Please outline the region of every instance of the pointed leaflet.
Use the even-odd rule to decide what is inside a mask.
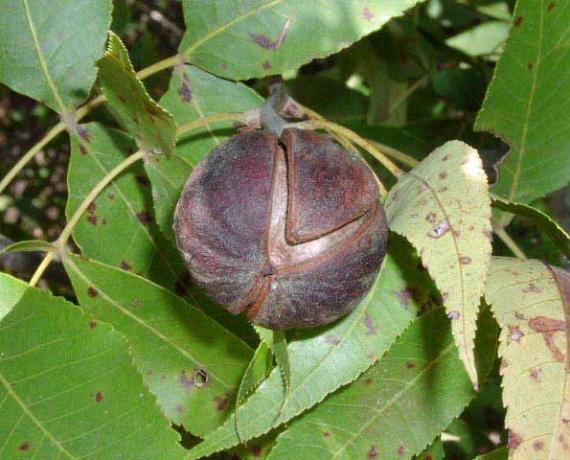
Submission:
[[[499,354],[502,360],[501,371],[503,378],[503,400],[507,410],[505,424],[509,432],[509,459],[561,459],[570,457],[570,398],[568,322],[570,318],[570,273],[553,267],[548,267],[538,261],[494,257],[492,261],[485,295],[501,328]]]
[[[548,215],[536,208],[532,206],[520,203],[510,202],[495,196],[492,200],[492,206],[528,218],[543,232],[549,236],[559,250],[570,260],[570,236],[566,230],[557,222]]]
[[[178,436],[160,412],[153,396],[148,392],[134,366],[126,341],[109,326],[95,321],[68,302],[41,290],[33,288],[5,274],[0,274],[0,309],[12,310],[0,323],[0,437],[0,458],[77,459],[123,458],[134,457],[138,459],[183,458],[184,451],[178,443]]]
[[[561,0],[554,2],[543,0],[519,0],[513,16],[514,20],[506,47],[496,68],[494,77],[476,122],[476,129],[491,131],[511,144],[511,151],[499,167],[500,173],[494,192],[510,201],[529,203],[568,184],[570,176],[570,138],[567,134],[570,128],[569,93],[566,89],[570,83],[570,47],[567,40],[570,29],[570,0]],[[511,219],[503,213],[499,224],[506,225]]]
[[[473,351],[477,313],[484,286],[491,249],[490,202],[486,179],[479,156],[474,149],[459,141],[452,141],[435,150],[415,168],[400,179],[390,192],[386,204],[389,225],[392,230],[406,237],[418,250],[423,262],[440,290],[446,310],[452,322],[452,331],[459,349],[460,356],[473,382],[478,383]]]
[[[425,302],[432,291],[427,275],[417,270],[417,259],[410,255],[411,248],[395,235],[391,240],[390,253],[385,260],[381,273],[365,300],[351,314],[330,326],[297,331],[295,337],[290,338],[288,351],[291,368],[291,388],[287,397],[283,379],[279,369],[275,369],[241,407],[239,413],[241,438],[236,435],[235,418],[231,418],[191,451],[191,458],[198,458],[233,446],[243,441],[257,437],[282,424],[321,401],[327,395],[341,386],[354,380],[358,375],[369,367],[384,353],[412,320],[421,301]]]
[[[175,70],[171,80],[169,89],[161,100],[161,104],[172,113],[176,121],[180,125],[218,113],[227,112],[243,112],[257,108],[263,103],[263,99],[247,86],[218,78],[192,66],[179,66]],[[153,158],[145,163],[145,168],[151,181],[157,222],[163,232],[174,241],[172,233],[172,222],[175,206],[193,167],[214,148],[233,135],[235,131],[231,121],[207,126],[192,131],[182,136],[176,150],[176,155],[164,156]]]
[[[208,2],[197,0],[183,0],[183,7],[187,29],[178,52],[192,63],[218,75],[240,80],[282,73],[286,70],[295,69],[315,58],[328,56],[341,50],[381,27],[393,17],[402,15],[406,10],[417,4],[420,0],[385,0],[381,2],[361,0],[318,2],[309,2],[302,0],[257,0],[242,2],[227,0]]]
[[[36,99],[60,113],[70,111],[86,99],[98,72],[94,63],[103,52],[107,31],[111,22],[112,0],[59,0],[56,7],[51,0],[0,0],[0,81],[16,91]]]
[[[475,460],[507,460],[508,458],[508,449],[505,447],[501,447],[497,449],[496,449],[489,453],[477,456]]]
[[[74,239],[85,255],[106,263],[141,274],[167,287],[174,287],[179,277],[184,271],[183,264],[173,246],[160,235],[153,220],[152,200],[149,182],[141,165],[133,165],[110,184],[103,191],[89,207],[78,223],[73,232]],[[87,195],[108,172],[136,149],[135,143],[122,132],[93,123],[79,126],[79,136],[73,136],[71,140],[71,158],[68,170],[68,183],[69,195],[66,212],[69,219]]]
[[[112,32],[109,32],[109,41],[106,53],[97,63],[100,70],[99,75],[102,90],[109,101],[112,110],[122,125],[136,138],[140,148],[155,155],[173,153],[175,148],[176,134],[176,127],[172,115],[155,102],[148,93],[142,82],[138,79],[131,63],[126,49],[119,37]]]
[[[41,252],[45,251],[48,252],[57,250],[54,244],[47,241],[39,240],[23,240],[11,244],[7,246],[0,251],[0,255],[5,254],[17,252]]]
[[[252,355],[251,349],[243,342],[220,326],[196,308],[170,292],[136,275],[77,256],[68,255],[63,262],[81,305],[97,319],[110,323],[128,338],[137,365],[144,377],[145,382],[156,396],[161,407],[168,417],[198,436],[202,436],[218,425],[226,418],[241,377]]]
[[[268,459],[277,460],[304,458],[337,459],[375,458],[384,459],[408,458],[421,453],[440,431],[459,415],[473,395],[471,382],[459,360],[450,330],[449,322],[441,309],[436,309],[416,320],[377,363],[354,382],[328,398],[313,410],[292,423],[288,430],[278,437],[276,446],[271,451]]]

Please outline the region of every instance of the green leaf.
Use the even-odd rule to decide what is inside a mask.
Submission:
[[[440,437],[437,437],[432,444],[428,447],[420,454],[416,458],[415,456],[415,460],[445,460],[445,453],[444,449],[443,444]]]
[[[411,256],[410,248],[394,234],[391,242],[390,253],[385,260],[381,273],[365,300],[349,315],[329,326],[298,331],[290,339],[288,351],[291,368],[291,388],[287,397],[283,379],[279,369],[275,369],[242,406],[240,410],[241,438],[237,436],[235,429],[235,419],[231,418],[221,427],[206,437],[205,441],[191,451],[191,458],[198,458],[235,445],[241,442],[257,437],[282,424],[321,401],[327,394],[352,381],[375,362],[390,346],[412,320],[421,302],[427,302],[431,292],[431,284],[425,273],[417,270],[417,259]]]
[[[438,433],[460,414],[473,395],[471,382],[459,360],[447,319],[440,308],[430,312],[414,322],[382,359],[349,386],[331,396],[313,410],[294,422],[286,432],[278,437],[276,446],[272,449],[269,459],[275,460],[305,458],[335,459],[376,458],[409,458],[422,452]]]
[[[446,40],[446,44],[463,52],[470,56],[482,56],[494,54],[500,52],[502,46],[507,38],[509,29],[508,23],[501,21],[490,21],[477,25],[470,29],[464,31]]]
[[[184,271],[183,264],[173,246],[162,238],[153,220],[152,201],[149,181],[141,165],[133,165],[129,170],[119,176],[100,194],[77,224],[73,232],[74,239],[85,255],[105,263],[141,274],[167,287],[174,287],[178,279]],[[67,204],[66,215],[71,217],[85,197],[110,170],[136,149],[131,139],[122,132],[93,123],[79,126],[79,134],[82,138],[71,136],[71,158],[68,171],[68,180],[69,196]]]
[[[0,323],[0,416],[1,458],[75,459],[80,458],[90,459],[135,457],[139,459],[183,458],[185,452],[178,443],[178,436],[160,412],[153,397],[148,391],[132,363],[132,357],[125,340],[108,325],[96,322],[71,304],[44,291],[33,288],[5,274],[0,274],[1,309],[8,308],[12,310]]]
[[[494,193],[514,202],[529,203],[568,184],[570,176],[570,137],[566,134],[570,126],[570,113],[567,108],[569,98],[565,89],[570,81],[570,48],[567,43],[567,37],[570,30],[570,0],[553,2],[530,0],[518,0],[509,39],[495,70],[494,78],[488,90],[486,99],[476,121],[476,129],[490,131],[509,143],[511,147],[510,153],[499,166],[500,172],[498,183],[494,186]],[[508,224],[511,215],[502,214],[499,221],[500,227]]]
[[[69,112],[86,99],[96,78],[97,70],[94,64],[103,52],[107,31],[111,22],[112,0],[60,0],[55,6],[51,0],[0,0],[0,81],[16,91],[36,99],[60,113]]]
[[[458,347],[460,356],[473,382],[477,385],[477,375],[473,350],[478,310],[484,287],[491,250],[490,202],[486,178],[479,156],[474,149],[459,141],[452,141],[435,150],[415,168],[400,179],[390,192],[386,202],[386,210],[390,228],[409,239],[419,252],[423,262],[440,290],[445,308],[452,323],[452,331]]]
[[[109,40],[107,50],[102,58],[97,62],[102,89],[109,102],[113,112],[124,127],[136,138],[140,148],[154,155],[174,153],[176,138],[176,126],[173,116],[152,99],[144,85],[137,77],[125,47],[118,36],[109,31]]]
[[[534,223],[538,226],[540,230],[548,235],[560,251],[570,260],[570,236],[566,230],[559,225],[555,220],[540,210],[532,206],[520,203],[510,202],[496,196],[492,198],[492,205],[504,211],[510,212],[530,219]]]
[[[309,2],[301,0],[256,0],[245,2],[236,2],[232,0],[222,0],[215,2],[205,2],[198,0],[184,0],[183,6],[187,30],[178,51],[190,62],[218,75],[240,80],[282,73],[286,70],[295,69],[314,58],[325,57],[349,46],[364,36],[378,29],[393,17],[402,15],[406,10],[417,4],[419,0],[388,0],[378,3],[361,0],[318,2]]]
[[[570,273],[554,267],[548,267],[538,261],[494,257],[492,261],[485,295],[501,328],[499,354],[502,360],[501,369],[503,380],[503,400],[507,410],[505,424],[509,432],[509,459],[567,459],[570,439],[570,381],[568,377],[569,356],[568,323],[568,313],[570,309]]]
[[[18,252],[48,252],[55,251],[56,247],[51,243],[47,241],[39,240],[26,240],[24,241],[19,241],[9,245],[0,251],[0,254],[4,254]]]
[[[291,375],[290,362],[287,349],[287,340],[284,332],[280,331],[267,329],[259,326],[253,326],[263,342],[267,344],[276,360],[284,380],[286,393],[288,393],[291,385]]]
[[[221,423],[226,417],[243,373],[252,355],[251,349],[238,338],[220,326],[195,307],[163,288],[133,274],[77,256],[70,255],[64,259],[64,264],[81,305],[97,319],[110,323],[127,337],[133,351],[135,361],[151,391],[155,394],[165,414],[176,423],[182,424],[193,434],[202,436]]]
[[[263,99],[247,86],[220,79],[192,66],[177,67],[172,77],[169,89],[161,100],[161,104],[172,113],[176,121],[180,125],[221,112],[235,112],[252,110],[263,104]],[[162,231],[173,241],[172,221],[175,207],[193,167],[214,148],[235,133],[231,123],[216,123],[193,131],[182,136],[177,147],[176,154],[154,158],[145,163],[145,168],[151,181],[157,222]]]

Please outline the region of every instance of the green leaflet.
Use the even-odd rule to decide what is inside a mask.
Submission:
[[[54,14],[54,5],[52,0],[0,0],[0,81],[16,91],[36,99],[59,113],[69,112],[86,99],[96,78],[97,70],[94,64],[103,52],[108,29],[111,22],[112,0],[60,0],[57,4],[57,14]]]
[[[361,0],[310,2],[299,0],[254,0],[238,2],[230,0],[221,0],[214,2],[205,2],[198,0],[183,0],[183,6],[187,30],[178,51],[190,62],[218,75],[238,80],[280,74],[287,70],[295,69],[314,58],[327,56],[347,47],[364,36],[378,29],[393,17],[402,15],[406,10],[417,4],[419,0],[385,0],[381,2],[372,2]]]
[[[69,255],[63,261],[81,306],[97,319],[111,324],[126,336],[132,349],[135,362],[143,375],[146,384],[155,395],[164,413],[176,423],[182,424],[193,434],[203,436],[225,420],[230,409],[242,375],[252,355],[252,351],[245,343],[212,320],[197,308],[165,289],[139,276],[78,256]]]
[[[473,382],[477,385],[477,375],[473,350],[478,310],[485,283],[491,250],[490,238],[491,234],[491,212],[487,181],[479,156],[474,149],[459,141],[450,141],[434,151],[415,168],[401,178],[391,190],[386,201],[386,210],[390,228],[409,239],[419,253],[423,262],[440,290],[445,308],[452,323],[452,329],[460,355]]]
[[[160,412],[153,397],[148,391],[132,362],[132,357],[126,341],[108,325],[95,321],[68,302],[39,289],[30,288],[24,283],[4,274],[0,274],[0,310],[10,310],[0,324],[0,437],[0,458],[77,459],[125,458],[130,456],[149,460],[158,458],[181,459],[185,453],[178,443],[178,435],[171,429],[168,421]]]
[[[501,359],[501,373],[503,377],[503,400],[507,410],[505,423],[509,433],[509,459],[567,459],[568,443],[570,436],[570,384],[568,377],[568,313],[570,309],[570,274],[560,269],[546,266],[539,261],[493,257],[485,295],[501,328],[499,352]]]
[[[89,207],[78,223],[73,232],[74,239],[85,255],[111,265],[143,275],[169,288],[174,288],[184,272],[183,264],[172,244],[166,241],[159,231],[154,221],[150,183],[141,165],[134,165],[107,186]],[[79,126],[79,135],[71,138],[71,158],[67,176],[69,192],[66,213],[68,217],[72,215],[87,195],[110,170],[136,149],[134,142],[122,132],[94,123]]]
[[[174,152],[176,139],[176,126],[173,116],[152,99],[143,84],[137,77],[125,47],[118,36],[109,31],[109,40],[107,50],[104,55],[97,63],[101,87],[110,104],[111,109],[119,121],[136,140],[141,149],[153,155],[169,154]]]
[[[321,401],[325,396],[341,386],[350,382],[370,366],[385,352],[411,321],[420,305],[429,301],[433,288],[425,273],[417,271],[417,258],[411,256],[410,246],[393,234],[390,249],[391,253],[385,260],[381,273],[371,291],[356,310],[341,320],[325,327],[297,331],[295,336],[289,339],[288,352],[291,368],[291,388],[287,397],[283,379],[279,369],[275,369],[240,408],[240,439],[235,430],[235,418],[231,418],[191,451],[191,458],[198,458],[233,446],[243,441],[257,437],[282,424]]]
[[[564,44],[570,29],[570,0],[551,2],[543,0],[518,0],[514,14],[509,39],[495,70],[495,74],[475,125],[477,130],[488,130],[508,142],[511,147],[509,154],[499,166],[500,175],[493,192],[509,201],[529,203],[568,184],[570,176],[570,138],[567,133],[570,126],[569,97],[566,89],[570,80],[570,48]],[[498,224],[504,227],[510,220],[510,214],[501,214]]]

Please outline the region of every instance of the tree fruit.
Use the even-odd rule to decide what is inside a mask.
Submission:
[[[384,211],[378,199],[378,186],[372,173],[360,158],[345,150],[328,137],[306,130],[287,127],[279,138],[273,131],[247,131],[233,137],[212,151],[192,172],[176,208],[174,226],[178,245],[193,279],[211,298],[234,314],[245,312],[248,318],[256,324],[273,329],[316,326],[331,322],[355,308],[374,282],[386,251],[388,233]]]

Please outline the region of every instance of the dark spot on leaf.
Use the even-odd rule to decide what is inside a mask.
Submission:
[[[558,320],[542,316],[537,316],[529,321],[529,325],[534,331],[542,333],[550,333],[558,331],[566,331],[566,322],[562,320]]]
[[[446,156],[442,157],[442,161],[447,161],[449,157],[449,155],[444,155]]]
[[[89,323],[89,329],[95,329],[97,326],[97,322],[95,320],[91,320]]]
[[[511,430],[509,430],[508,433],[508,439],[507,446],[510,450],[514,451],[523,441],[522,437],[518,434]]]
[[[547,7],[547,11],[551,11],[556,7],[556,3],[554,2],[550,2]]]
[[[200,368],[195,371],[192,379],[193,383],[193,385],[199,388],[205,387],[208,383],[209,379],[209,375],[207,371],[202,368]]]
[[[515,318],[519,319],[520,320],[525,320],[526,318],[523,314],[519,312],[515,312],[514,314]]]
[[[81,126],[78,126],[78,134],[81,139],[88,143],[91,141],[91,135],[87,129],[83,126],[79,125]]]
[[[145,211],[143,211],[136,214],[136,215],[138,219],[143,225],[147,226],[151,224],[153,219],[152,220],[152,216],[149,212]]]
[[[433,225],[436,222],[437,216],[434,212],[431,212],[426,215],[426,221]]]
[[[262,449],[261,447],[257,445],[253,445],[251,448],[251,451],[254,457],[261,457],[262,455]]]
[[[451,320],[458,320],[460,317],[461,316],[459,311],[455,310],[451,310],[453,311],[449,311],[447,315]]]
[[[341,341],[340,340],[336,335],[332,334],[328,334],[325,338],[325,341],[330,344],[334,345],[338,345]]]
[[[433,458],[431,454],[427,454],[424,458],[424,460],[433,460]]]
[[[277,41],[275,41],[271,39],[267,36],[263,34],[251,34],[251,37],[255,43],[262,47],[262,48],[274,50],[277,46]]]
[[[416,367],[416,364],[410,361],[406,362],[406,368],[408,369],[412,369]]]
[[[151,184],[150,183],[149,179],[145,176],[141,175],[137,175],[136,178],[137,183],[145,187],[147,187]]]
[[[535,368],[531,371],[530,375],[532,379],[538,382],[540,382],[542,378],[542,369],[540,368]]]
[[[325,438],[327,438],[331,437],[332,433],[329,431],[325,431],[322,433]]]
[[[519,16],[515,19],[514,24],[515,27],[520,27],[522,24],[524,20],[525,19],[521,16]]]
[[[98,403],[104,400],[104,394],[100,391],[98,391],[94,396],[94,400]]]
[[[95,202],[91,202],[88,206],[87,208],[87,212],[94,213],[96,211],[97,207]]]
[[[184,408],[181,404],[177,404],[175,407],[176,412],[181,414],[184,413]]]
[[[444,172],[439,173],[439,178],[443,180],[444,179],[448,177],[448,173],[444,171]]]
[[[178,93],[182,101],[186,103],[191,102],[192,98],[192,92],[189,85],[185,82],[184,81],[178,90]]]
[[[442,302],[444,303],[448,300],[449,296],[449,293],[444,291],[445,292],[441,292],[441,294]]]
[[[397,450],[398,456],[400,456],[400,457],[405,455],[405,447],[403,446],[399,446]]]
[[[373,12],[367,7],[365,7],[361,12],[362,18],[367,21],[368,21],[372,20],[375,16]]]
[[[125,261],[121,261],[120,264],[120,268],[124,270],[129,271],[132,269],[132,266],[128,263]]]
[[[87,219],[88,222],[93,225],[97,225],[97,216],[93,214],[88,214]]]
[[[29,442],[24,442],[20,444],[19,449],[21,451],[27,451],[29,450],[31,446]]]
[[[88,151],[86,147],[81,143],[79,143],[79,149],[81,154],[83,155],[87,155]]]
[[[88,296],[94,298],[92,297],[97,297],[99,294],[97,289],[93,287],[88,287],[87,292]]]
[[[442,193],[447,191],[448,189],[448,187],[446,186],[444,186],[438,189],[437,190],[438,193]]]
[[[372,378],[368,378],[365,380],[365,384],[369,385],[373,383],[373,379]]]
[[[511,340],[518,343],[520,340],[525,334],[521,331],[519,326],[515,325],[510,325],[508,326],[509,330],[509,336],[510,340]]]
[[[530,283],[527,289],[523,289],[523,292],[528,293],[536,293],[538,294],[543,292],[544,291],[533,283]]]
[[[179,379],[178,379],[180,383],[183,386],[188,390],[189,390],[193,387],[194,383],[192,377],[187,374],[185,370],[183,370],[180,375]]]
[[[461,256],[459,257],[459,261],[462,265],[466,265],[471,263],[472,261],[473,260],[469,257],[465,256]]]
[[[534,63],[530,63],[528,64],[527,65],[527,69],[530,71],[532,71],[534,67]]]
[[[115,198],[115,194],[113,192],[109,192],[107,196],[108,196],[109,200],[114,200]]]
[[[217,411],[222,412],[227,410],[229,403],[229,396],[227,395],[223,397],[218,396],[214,397],[214,401],[216,408]]]
[[[539,451],[544,449],[544,442],[542,441],[535,441],[533,444],[533,449]]]
[[[493,240],[493,232],[490,230],[484,230],[483,233],[488,239],[488,240],[492,242]]]
[[[395,291],[395,295],[399,298],[400,304],[405,307],[409,307],[410,301],[411,299],[412,301],[417,294],[412,288],[405,288],[399,291]]]
[[[153,369],[149,369],[146,373],[146,375],[150,377],[154,375],[154,371]]]
[[[119,94],[118,97],[120,101],[120,102],[125,103],[126,101],[125,97]]]
[[[508,365],[508,361],[504,358],[502,358],[500,368],[502,369],[507,368],[509,364]]]
[[[268,60],[264,61],[262,65],[263,69],[268,70],[272,68],[272,64],[268,61],[266,61]]]
[[[445,220],[441,222],[436,226],[427,232],[427,234],[430,238],[437,239],[441,237],[447,233],[450,229],[450,226],[447,220]]]
[[[364,319],[364,324],[366,328],[366,335],[373,335],[377,334],[377,327],[374,320],[373,319],[368,313],[366,313]]]

